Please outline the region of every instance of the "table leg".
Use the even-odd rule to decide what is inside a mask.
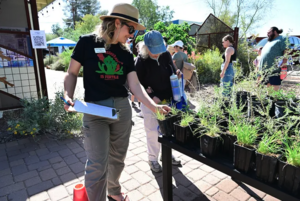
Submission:
[[[163,175],[163,197],[164,201],[173,201],[172,182],[172,159],[171,148],[168,147],[164,145],[162,145],[162,157]]]

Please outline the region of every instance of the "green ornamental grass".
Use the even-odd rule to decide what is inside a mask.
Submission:
[[[194,116],[191,114],[187,113],[183,115],[182,118],[180,122],[180,126],[184,127],[189,126],[190,123],[194,121]]]
[[[264,134],[264,135],[258,146],[257,152],[266,155],[272,155],[277,154],[281,151],[281,147],[279,143],[278,145],[278,141],[280,140],[280,130],[272,135]]]
[[[255,143],[257,136],[257,127],[252,125],[248,123],[242,122],[244,123],[237,124],[236,127],[237,131],[236,129],[237,140],[238,144],[243,146],[252,147]]]

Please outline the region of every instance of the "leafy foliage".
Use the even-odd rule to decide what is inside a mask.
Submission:
[[[171,7],[167,6],[158,6],[157,2],[154,0],[133,0],[132,5],[134,5],[139,11],[139,21],[148,29],[153,29],[156,23],[159,22],[167,23],[171,21],[173,17],[174,11],[169,8]]]
[[[281,146],[278,142],[278,140],[280,137],[281,132],[279,130],[272,135],[265,134],[260,142],[258,146],[257,152],[263,154],[267,155],[268,154],[278,154],[281,150]]]
[[[165,120],[166,118],[166,116],[159,111],[157,110],[155,113],[156,118],[161,121]]]
[[[29,100],[25,99],[20,101],[24,108],[21,113],[19,118],[10,119],[7,124],[11,127],[7,130],[13,134],[26,135],[31,135],[35,138],[37,134],[45,134],[55,139],[63,139],[69,137],[71,137],[73,133],[80,132],[81,126],[82,125],[81,121],[82,115],[78,113],[67,113],[64,109],[64,104],[62,100],[61,102],[60,96],[64,96],[62,92],[57,92],[54,101],[49,101],[46,97],[39,99],[35,99],[33,98]]]
[[[194,121],[194,116],[192,114],[186,113],[182,115],[182,118],[180,122],[180,126],[184,127],[189,126],[190,123]]]
[[[244,122],[243,123],[237,124],[236,125],[236,131],[237,141],[240,145],[245,146],[246,146],[250,147],[254,145],[257,137],[257,133],[258,129],[257,126],[254,126],[248,123]]]
[[[195,61],[195,63],[197,70],[199,81],[201,84],[212,83],[219,83],[220,81],[221,65],[223,61],[220,52],[217,48],[212,50],[208,50],[202,55],[200,55],[199,59]]]

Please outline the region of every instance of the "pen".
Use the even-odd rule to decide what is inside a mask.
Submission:
[[[71,106],[71,104],[66,101],[63,97],[59,97],[69,106]]]

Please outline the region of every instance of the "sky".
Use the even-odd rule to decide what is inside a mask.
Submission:
[[[251,34],[259,34],[260,38],[266,36],[268,29],[273,26],[277,26],[279,29],[283,29],[283,33],[284,35],[289,32],[290,35],[300,35],[300,28],[299,24],[300,14],[299,10],[300,6],[300,0],[269,0],[274,2],[274,6],[272,10],[260,24],[257,28],[251,31]],[[175,11],[173,16],[173,20],[179,19],[192,21],[203,22],[208,16],[212,11],[206,4],[206,0],[157,0],[158,5],[163,6],[170,6],[171,9]],[[40,11],[39,15],[40,29],[46,31],[46,33],[51,33],[51,25],[58,23],[62,26],[64,25],[62,19],[65,17],[63,12],[64,4],[62,0],[56,0],[53,5],[54,9],[52,9],[52,5],[48,6],[48,13],[46,13],[47,8],[43,10],[44,16]],[[101,10],[111,10],[114,5],[118,3],[132,3],[132,0],[100,0]],[[58,6],[59,1],[62,5]]]

